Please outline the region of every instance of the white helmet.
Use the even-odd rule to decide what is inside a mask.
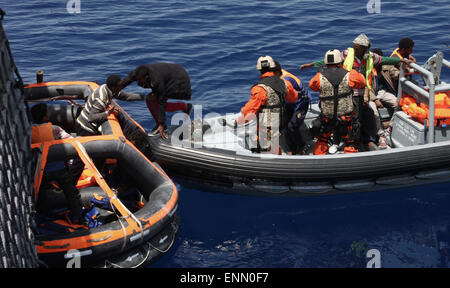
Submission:
[[[338,64],[343,62],[344,60],[340,51],[336,49],[331,49],[326,52],[324,59],[325,64],[329,65],[332,64]]]
[[[276,63],[275,62],[271,56],[262,56],[258,58],[256,68],[257,70],[261,70],[265,68],[274,68],[276,67]]]

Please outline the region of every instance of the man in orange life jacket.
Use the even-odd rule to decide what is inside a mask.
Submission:
[[[413,49],[415,44],[413,40],[407,37],[405,37],[400,40],[398,44],[398,48],[397,48],[391,53],[390,57],[395,57],[400,59],[404,59],[405,58],[410,60],[411,62],[416,63],[416,59],[412,56]]]
[[[321,110],[321,123],[320,132],[314,150],[314,155],[323,155],[327,154],[328,149],[328,142],[333,134],[335,144],[342,140],[346,145],[344,149],[344,153],[351,153],[358,152],[355,146],[352,128],[353,106],[353,88],[363,88],[366,82],[364,76],[353,69],[348,71],[342,67],[343,58],[339,50],[334,49],[326,52],[324,61],[328,68],[322,72],[318,72],[312,79],[309,84],[310,89],[320,92],[319,97],[319,106]]]
[[[258,59],[256,67],[261,73],[260,79],[251,89],[251,97],[241,110],[241,116],[236,120],[236,124],[242,124],[256,118],[258,123],[257,134],[257,145],[256,149],[251,149],[255,152],[269,152],[275,154],[280,154],[281,150],[279,146],[279,138],[281,129],[283,129],[284,115],[284,107],[285,101],[293,103],[298,99],[298,93],[288,81],[284,81],[275,75],[276,64],[271,56],[262,56]]]
[[[71,215],[70,220],[74,223],[81,223],[84,221],[81,217],[82,209],[82,205],[80,197],[80,193],[75,186],[74,178],[67,166],[67,163],[61,162],[48,162],[45,167],[41,186],[44,187],[54,180],[63,191],[70,210]],[[32,134],[32,143],[39,143],[61,139],[71,138],[71,136],[60,127],[49,122],[50,112],[47,108],[47,104],[41,103],[32,107],[30,111],[33,119]],[[49,211],[48,204],[43,197],[38,196],[36,206],[37,211],[43,214]]]

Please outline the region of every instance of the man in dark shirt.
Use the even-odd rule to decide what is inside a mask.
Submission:
[[[146,88],[151,88],[152,92],[146,96],[146,103],[156,123],[156,127],[155,131],[160,134],[163,139],[169,139],[165,131],[166,125],[166,112],[182,111],[189,114],[192,108],[192,104],[183,102],[171,103],[167,103],[167,99],[173,99],[190,100],[191,96],[191,88],[189,75],[185,69],[180,64],[164,63],[157,63],[153,64],[148,64],[140,65],[121,81],[121,89],[136,81],[139,86]]]

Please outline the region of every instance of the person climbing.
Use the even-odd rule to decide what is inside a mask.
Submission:
[[[166,120],[166,112],[182,111],[189,115],[192,110],[192,104],[181,102],[167,102],[168,99],[172,99],[191,100],[191,87],[189,74],[181,65],[172,63],[156,63],[152,64],[144,64],[139,66],[120,82],[121,90],[133,82],[136,81],[139,86],[145,88],[151,88],[153,91],[146,96],[146,104],[156,123],[156,126],[151,133],[154,135],[159,134],[164,139],[168,139],[168,134],[164,131],[167,127]],[[121,93],[122,97],[121,100],[136,100],[136,95]]]
[[[329,148],[328,143],[332,135],[333,137],[333,142],[339,144],[341,141],[345,143],[344,153],[353,153],[358,151],[355,145],[352,126],[353,110],[353,97],[354,89],[363,88],[366,84],[365,77],[353,69],[349,71],[342,67],[343,58],[340,51],[336,49],[326,51],[324,59],[327,69],[322,72],[318,72],[311,80],[309,84],[310,89],[314,91],[319,91],[319,106],[321,110],[320,118],[321,122],[318,138],[314,148],[314,155],[323,155],[327,154]]]
[[[284,127],[285,117],[284,108],[285,102],[294,102],[298,99],[298,94],[293,87],[288,81],[283,81],[279,76],[275,75],[276,64],[271,56],[262,56],[258,58],[256,68],[261,74],[260,79],[251,89],[251,97],[241,110],[241,115],[236,120],[236,124],[242,124],[256,118],[258,123],[257,132],[257,147],[251,150],[258,153],[263,152],[269,152],[273,154],[281,154],[281,150],[279,144],[279,139],[281,131]]]
[[[87,99],[83,109],[76,120],[76,132],[78,136],[86,136],[100,134],[101,124],[107,120],[107,116],[111,114],[117,115],[120,109],[110,104],[111,103],[113,96],[119,93],[121,89],[120,86],[121,78],[117,75],[109,75],[105,84],[102,85],[95,89]]]

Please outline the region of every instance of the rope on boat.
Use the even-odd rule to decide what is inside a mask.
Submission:
[[[168,252],[173,245],[176,237],[172,237],[172,238],[170,243],[166,249],[159,249],[158,247],[154,246],[150,243],[150,241],[146,243],[148,247],[146,248],[147,252],[145,257],[137,264],[131,267],[125,267],[105,259],[105,263],[104,268],[114,267],[115,268],[137,268],[146,263],[150,255],[150,252],[152,248],[157,251],[161,253],[165,253]]]
[[[144,239],[144,234],[143,227],[141,222],[117,197],[115,192],[111,189],[95,166],[92,160],[83,146],[78,140],[77,140],[72,143],[82,161],[94,172],[94,176],[98,185],[105,191],[110,200],[110,203],[122,227],[124,234],[124,240],[121,251],[125,251],[124,250],[126,246],[127,236],[127,232],[120,219],[125,219],[126,223],[130,217],[139,227],[141,238],[141,244]]]

